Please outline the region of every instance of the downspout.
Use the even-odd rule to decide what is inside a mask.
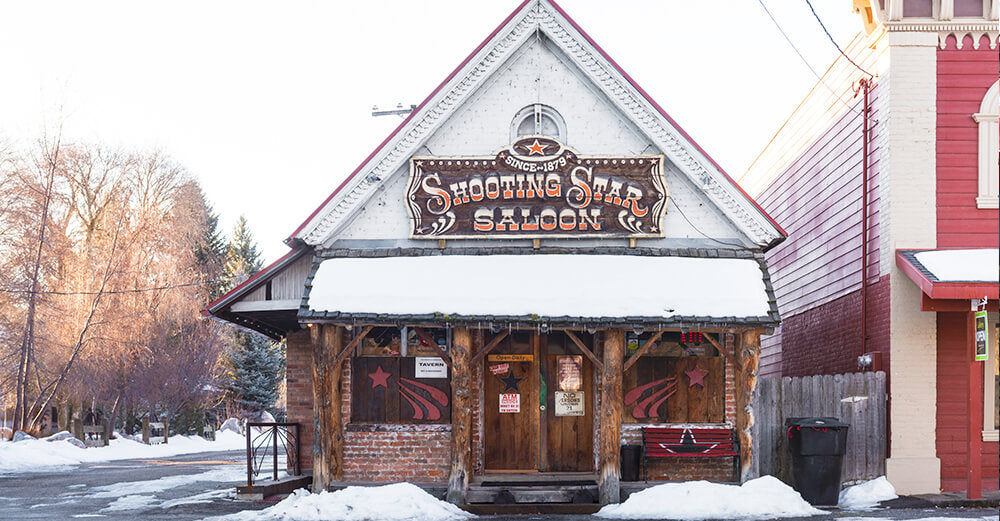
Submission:
[[[868,276],[869,269],[868,262],[869,238],[868,232],[869,202],[869,123],[870,119],[869,94],[871,83],[869,79],[860,79],[859,86],[863,91],[863,103],[862,118],[863,122],[862,157],[862,212],[861,216],[862,248],[861,256],[862,266],[861,309],[861,329],[862,333],[861,348],[861,356],[866,355],[868,350],[867,291],[869,283]]]

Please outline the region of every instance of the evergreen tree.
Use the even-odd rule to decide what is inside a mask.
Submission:
[[[241,331],[234,333],[234,348],[227,357],[225,390],[227,403],[249,414],[271,409],[278,397],[279,386],[284,374],[284,351],[282,343],[276,343],[258,334]],[[225,251],[224,279],[228,290],[240,284],[262,268],[262,259],[246,219],[242,216],[238,219]]]
[[[267,410],[273,413],[273,407],[278,397],[280,384],[284,374],[284,362],[283,343],[275,342],[254,333],[241,332],[236,334],[239,345],[228,360],[227,375],[225,389],[229,403],[246,412],[257,412]]]
[[[226,248],[225,261],[225,277],[228,290],[241,283],[261,269],[263,265],[260,252],[254,239],[248,223],[245,217],[241,215],[235,224],[232,236]]]
[[[226,254],[227,246],[223,235],[219,228],[219,217],[199,189],[199,194],[204,202],[205,214],[204,232],[202,238],[197,244],[195,250],[196,261],[215,282],[209,286],[209,300],[216,300],[226,289],[226,281],[219,280]]]

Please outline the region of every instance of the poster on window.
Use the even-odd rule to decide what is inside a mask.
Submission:
[[[439,357],[415,357],[415,378],[448,378],[447,365],[445,361]]]
[[[988,361],[988,344],[989,346],[987,323],[987,311],[977,311],[975,314],[975,361]]]
[[[582,384],[582,356],[578,355],[565,355],[557,357],[557,389],[561,391],[580,391]]]
[[[585,393],[581,391],[555,391],[555,416],[585,416]]]
[[[499,405],[499,413],[520,413],[520,394],[516,393],[509,393],[507,394],[500,394]]]

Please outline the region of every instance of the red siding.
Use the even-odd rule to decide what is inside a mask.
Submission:
[[[941,486],[943,491],[965,491],[967,487],[969,402],[968,398],[969,376],[969,348],[967,343],[968,313],[955,313],[937,312],[937,404],[936,419],[937,425],[936,438],[937,456],[941,462]],[[994,490],[998,489],[998,443],[983,443],[983,451],[980,456],[982,463],[982,490]],[[981,427],[973,435],[981,437]],[[982,407],[982,396],[977,401],[978,407]]]
[[[990,86],[997,81],[1000,68],[997,51],[990,48],[988,37],[983,36],[978,49],[974,49],[971,37],[966,36],[962,50],[958,49],[954,37],[948,37],[946,48],[937,50],[937,246],[941,248],[958,247],[998,247],[1000,232],[997,210],[977,209],[975,200],[978,194],[978,126],[971,116],[978,111],[983,98]]]

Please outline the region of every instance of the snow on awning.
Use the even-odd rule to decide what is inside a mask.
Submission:
[[[1000,297],[1000,287],[998,281],[1000,270],[1000,250],[995,249],[947,249],[925,250],[897,250],[896,263],[905,274],[918,285],[927,296],[933,299],[969,299],[986,297],[994,300]]]
[[[751,258],[714,258],[605,255],[534,254],[530,255],[454,255],[370,258],[334,258],[323,261],[316,271],[306,302],[309,308],[300,311],[300,321],[312,318],[345,318],[366,315],[413,317],[446,315],[449,320],[472,320],[495,317],[553,321],[667,322],[693,316],[704,322],[748,322],[773,325],[778,322],[759,261]]]

